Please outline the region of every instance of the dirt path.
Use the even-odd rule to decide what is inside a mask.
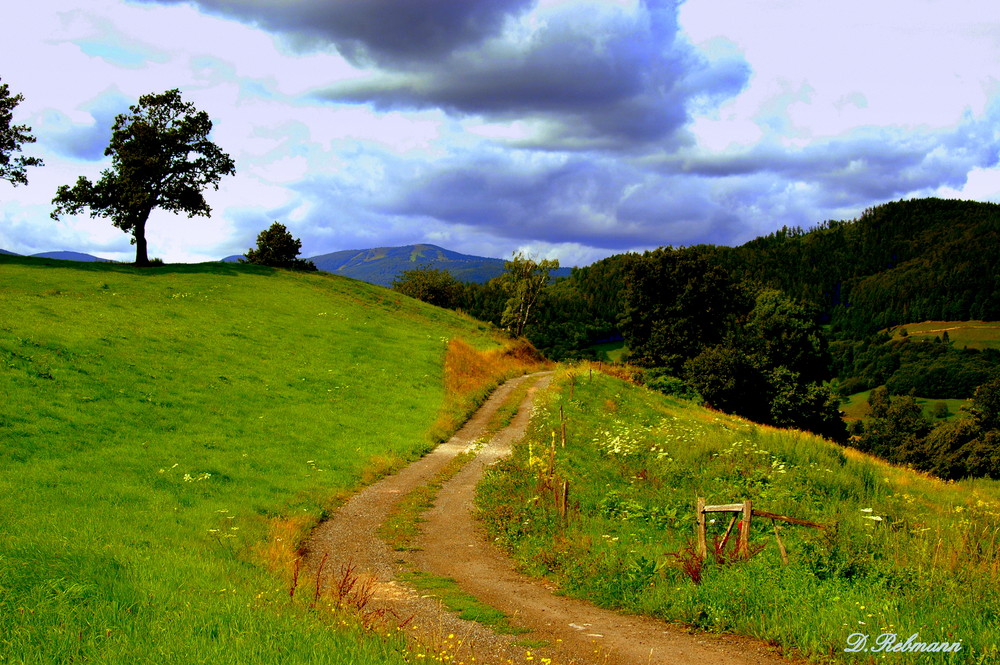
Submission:
[[[352,562],[363,579],[371,580],[376,591],[372,601],[389,608],[401,620],[412,618],[405,626],[426,643],[466,661],[474,654],[477,663],[525,662],[529,650],[535,663],[548,656],[559,663],[618,665],[664,664],[689,665],[769,665],[790,662],[774,655],[774,650],[754,640],[689,634],[682,629],[651,619],[601,610],[586,602],[555,595],[544,583],[516,574],[509,560],[482,536],[471,515],[473,491],[486,466],[509,453],[511,444],[525,434],[534,393],[547,387],[550,376],[544,374],[531,389],[514,421],[481,449],[476,458],[444,485],[417,541],[418,552],[391,552],[375,533],[400,497],[431,480],[452,457],[468,449],[512,390],[529,377],[521,377],[504,384],[454,437],[420,460],[360,492],[317,529],[307,546],[306,569],[313,572],[325,558],[325,569],[335,574],[338,566]],[[425,598],[396,579],[400,573],[414,569],[455,578],[462,589],[513,617],[515,624],[531,629],[532,633],[516,637],[497,635],[480,624],[461,620],[431,599]],[[514,642],[524,640],[549,642],[550,647],[529,649]]]

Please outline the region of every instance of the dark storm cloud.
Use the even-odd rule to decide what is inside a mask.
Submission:
[[[279,2],[268,0],[194,0],[195,5],[206,12],[236,19],[288,37],[303,48],[333,44],[345,56],[357,64],[408,68],[417,62],[438,59],[465,45],[477,43],[501,30],[508,16],[518,14],[533,5],[533,0],[290,0]],[[161,4],[179,4],[186,0],[141,0]]]
[[[529,239],[551,243],[574,243],[611,252],[672,243],[694,244],[731,232],[735,218],[710,201],[709,191],[702,185],[674,177],[644,173],[614,161],[574,155],[560,163],[533,167],[502,153],[488,158],[470,158],[432,167],[423,176],[402,184],[381,211],[386,214],[439,220],[509,239]]]
[[[410,2],[395,0],[295,0],[278,4],[259,0],[194,0],[200,9],[253,24],[307,45],[331,44],[357,65],[377,67],[367,79],[336,84],[316,95],[331,102],[369,104],[384,110],[441,108],[453,114],[482,116],[490,120],[530,119],[542,123],[541,133],[531,141],[537,147],[548,149],[612,148],[662,140],[676,146],[684,137],[677,132],[688,122],[688,106],[697,100],[722,100],[739,92],[748,80],[749,68],[739,56],[710,64],[678,35],[676,0],[648,0],[633,11],[597,4],[568,6],[546,12],[537,25],[513,25],[535,3],[528,0],[426,0]],[[144,0],[168,4],[177,0]]]
[[[673,146],[683,138],[676,133],[688,122],[688,107],[694,100],[723,99],[740,92],[750,75],[746,63],[738,57],[710,64],[678,38],[676,7],[673,2],[649,2],[632,14],[615,7],[570,7],[546,17],[545,24],[519,40],[509,35],[452,53],[449,57],[409,71],[391,71],[362,81],[338,84],[319,94],[322,98],[337,102],[370,103],[384,109],[444,108],[452,113],[483,116],[495,120],[527,119],[540,121],[546,126],[534,146],[544,148],[614,148],[661,141]]]

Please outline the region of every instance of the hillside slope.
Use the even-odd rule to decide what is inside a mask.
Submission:
[[[1000,529],[1000,483],[993,481],[946,482],[886,463],[804,432],[761,426],[653,392],[581,366],[557,372],[552,389],[535,405],[528,436],[516,446],[512,457],[491,467],[476,499],[491,536],[511,551],[524,570],[546,578],[566,595],[591,599],[597,605],[684,623],[698,629],[752,636],[806,655],[817,662],[884,663],[876,639],[890,633],[902,643],[916,633],[922,643],[962,643],[941,663],[998,663],[1000,643],[1000,554],[995,546]],[[736,513],[706,512],[707,557],[697,555],[695,536],[695,498],[716,506],[752,501],[757,513],[750,522],[746,554],[736,552]],[[870,651],[846,652],[849,634],[867,634]],[[898,663],[916,655],[906,651]],[[787,522],[781,515],[807,522]]]
[[[366,638],[349,628],[330,632],[328,615],[309,610],[308,600],[289,602],[288,587],[297,538],[374,469],[392,467],[427,450],[445,395],[443,363],[448,339],[464,338],[479,348],[497,347],[497,341],[477,322],[357,281],[217,263],[144,269],[0,256],[0,395],[0,601],[0,653],[14,662],[310,662],[402,662],[399,641]]]

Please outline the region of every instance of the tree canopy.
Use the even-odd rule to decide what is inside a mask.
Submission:
[[[393,290],[436,306],[447,308],[454,308],[458,306],[462,292],[462,284],[447,270],[422,266],[414,269],[403,271],[392,283]]]
[[[501,325],[507,328],[516,336],[522,335],[535,314],[533,310],[545,286],[549,284],[551,271],[559,267],[559,260],[546,260],[536,261],[517,252],[510,261],[505,262],[505,273],[497,279],[508,297],[501,318]]]
[[[625,266],[622,299],[622,330],[633,360],[641,365],[666,367],[678,374],[685,361],[697,355],[704,349],[722,342],[736,316],[749,311],[752,305],[744,291],[738,289],[735,282],[726,270],[709,262],[697,248],[675,249],[667,247],[633,257]]]
[[[82,175],[72,188],[66,185],[60,186],[54,199],[53,220],[64,214],[76,214],[89,207],[91,217],[109,217],[114,225],[132,236],[132,243],[136,245],[136,265],[149,265],[145,227],[152,211],[158,209],[195,216],[208,216],[211,210],[201,191],[208,186],[217,189],[222,176],[236,173],[233,159],[207,138],[213,126],[208,114],[183,101],[178,90],[174,89],[160,94],[143,95],[128,113],[118,115],[112,128],[112,137],[104,155],[112,157],[112,167],[101,172],[101,177],[95,184]]]
[[[24,144],[34,143],[36,139],[30,132],[30,127],[23,125],[13,125],[13,110],[24,99],[22,94],[11,95],[7,83],[0,83],[0,180],[7,180],[15,186],[19,184],[27,184],[26,167],[43,165],[43,161],[36,157],[25,156],[19,154]]]
[[[293,236],[285,226],[276,221],[269,227],[258,234],[256,247],[248,250],[241,262],[295,270],[316,271],[318,267],[311,261],[297,258],[301,250],[301,241]]]

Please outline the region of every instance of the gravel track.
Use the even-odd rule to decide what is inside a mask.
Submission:
[[[551,657],[554,663],[618,665],[666,664],[687,665],[774,665],[792,662],[775,655],[775,649],[756,641],[729,636],[693,635],[681,628],[657,620],[603,610],[587,602],[556,595],[547,583],[518,575],[509,559],[485,539],[471,513],[474,489],[487,465],[510,453],[511,445],[525,434],[535,393],[548,387],[550,372],[511,380],[499,387],[458,433],[417,462],[359,492],[317,529],[307,543],[303,569],[314,574],[323,560],[326,573],[333,576],[345,564],[354,565],[361,580],[371,582],[375,591],[369,607],[380,606],[406,624],[405,628],[431,650],[444,651],[467,663],[473,655],[478,663],[536,663]],[[512,423],[491,439],[464,468],[443,486],[432,509],[425,514],[416,552],[393,552],[377,535],[377,529],[404,495],[430,481],[454,456],[471,448],[499,407],[518,385],[535,380]],[[397,579],[401,573],[417,570],[454,578],[463,590],[508,614],[516,625],[531,629],[531,633],[519,636],[497,635],[480,623],[465,621]],[[523,640],[548,642],[548,648],[529,648],[514,643]]]

